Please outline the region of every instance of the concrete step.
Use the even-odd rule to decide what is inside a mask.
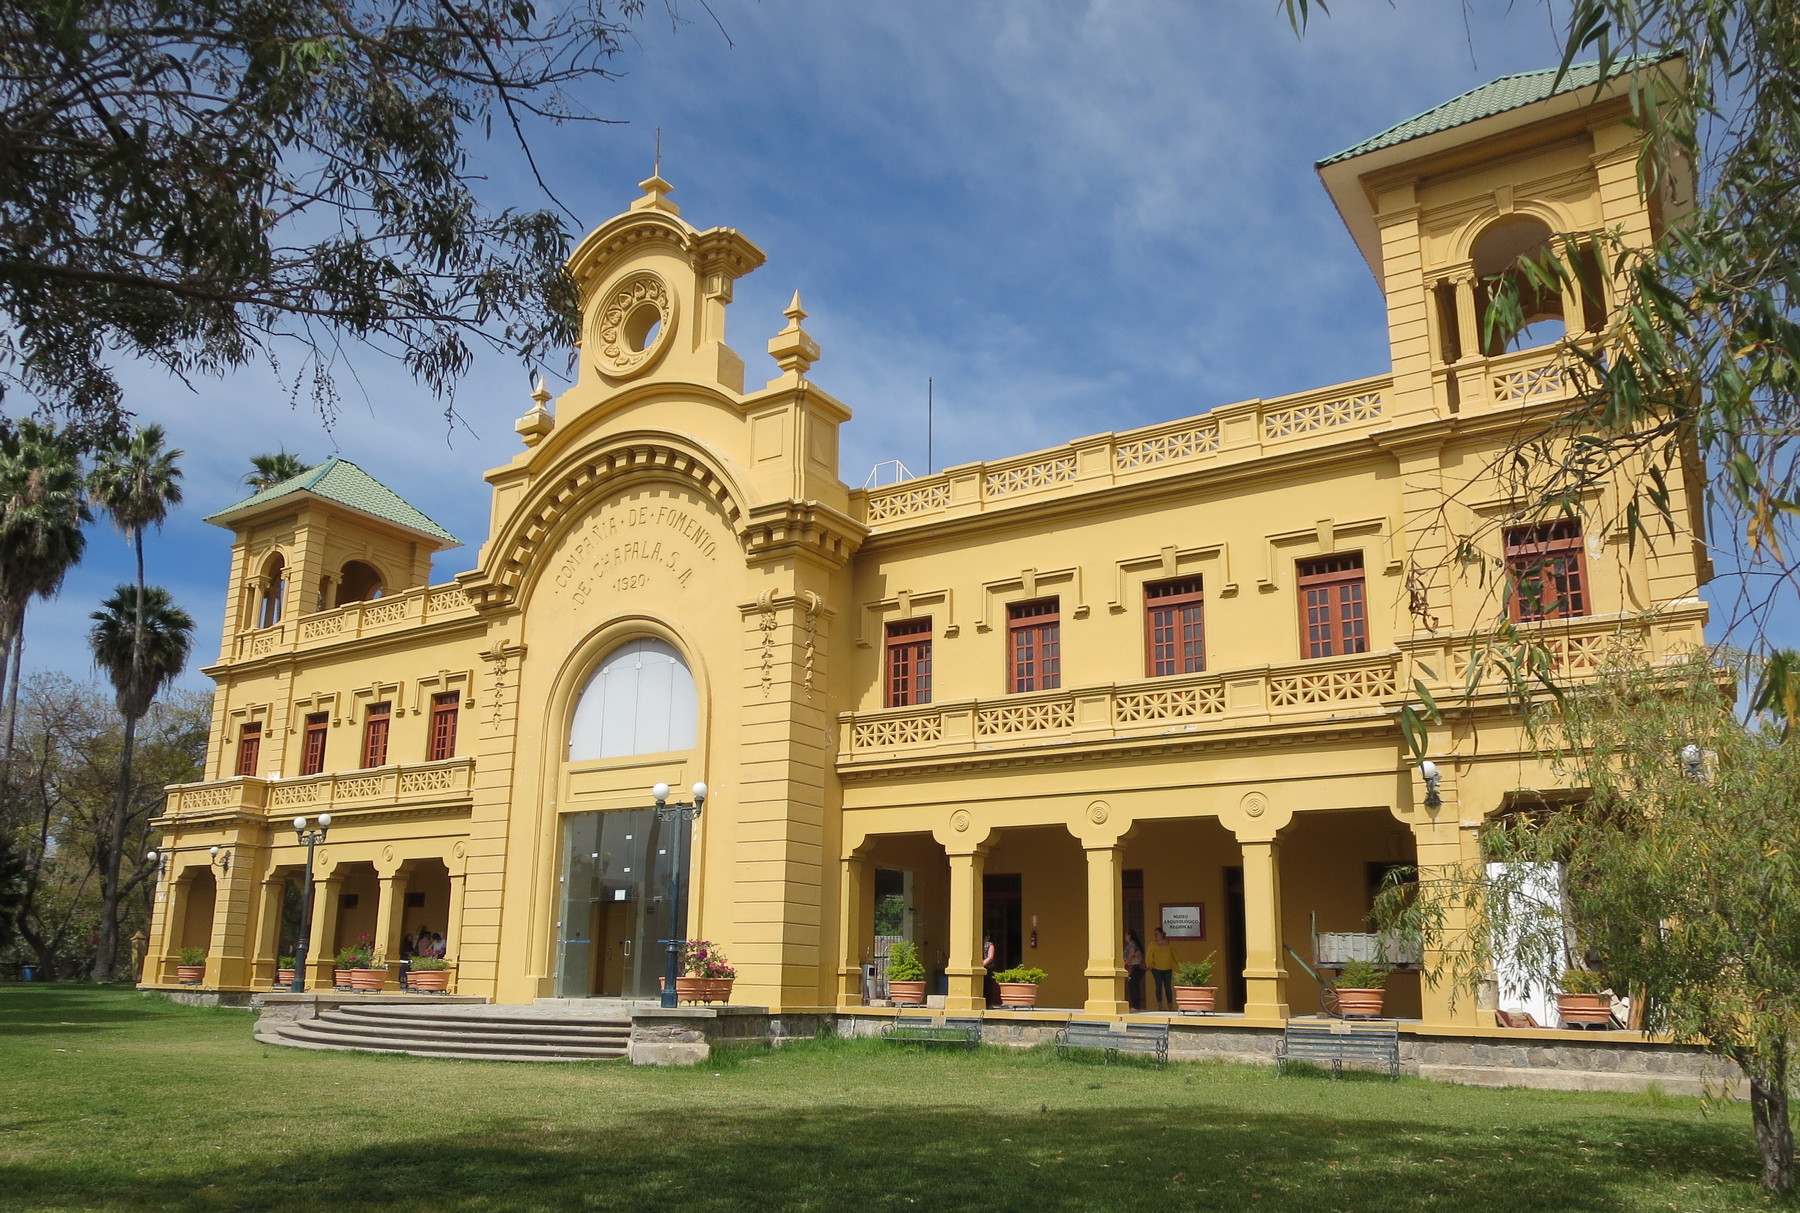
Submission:
[[[451,1053],[439,1051],[424,1051],[401,1048],[385,1048],[289,1038],[283,1035],[260,1032],[254,1036],[259,1043],[285,1047],[327,1051],[375,1052],[452,1060],[556,1063],[617,1059],[614,1055],[602,1057],[570,1056],[541,1053],[527,1056],[470,1051]]]
[[[625,1056],[628,1041],[611,1039],[578,1041],[565,1037],[539,1037],[528,1034],[475,1032],[449,1033],[410,1031],[391,1031],[325,1018],[283,1024],[272,1032],[258,1033],[258,1039],[271,1043],[435,1056],[495,1058],[513,1060],[602,1060]]]
[[[486,1015],[462,1014],[409,1007],[350,1007],[337,1008],[326,1014],[326,1018],[352,1018],[358,1022],[396,1026],[412,1026],[483,1032],[526,1032],[549,1035],[587,1036],[598,1034],[629,1034],[631,1025],[627,1017],[584,1019],[565,1016]]]

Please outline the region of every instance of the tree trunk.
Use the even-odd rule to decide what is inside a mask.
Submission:
[[[3,754],[0,754],[0,788],[10,789],[16,737],[17,707],[23,655],[24,633],[21,619],[21,626],[15,638],[11,658],[10,676],[7,681],[6,728]]]
[[[131,779],[137,717],[126,714],[120,765],[119,788],[114,803],[108,839],[104,840],[102,902],[97,944],[90,979],[99,982],[113,981],[117,953],[119,908],[119,880],[131,789]]]
[[[1762,1185],[1768,1192],[1785,1195],[1794,1188],[1794,1137],[1790,1118],[1785,1048],[1777,1048],[1764,1076],[1752,1075],[1750,1086],[1754,1128],[1762,1159]]]

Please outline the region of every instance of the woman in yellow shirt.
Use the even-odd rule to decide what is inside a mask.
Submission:
[[[1176,959],[1174,950],[1166,934],[1160,927],[1154,931],[1153,941],[1147,953],[1147,964],[1154,981],[1154,996],[1158,1009],[1174,1010],[1175,1006],[1172,980]]]

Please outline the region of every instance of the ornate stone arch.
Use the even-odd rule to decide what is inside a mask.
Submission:
[[[547,550],[588,503],[621,486],[651,478],[684,485],[716,504],[735,534],[742,536],[744,495],[719,461],[693,443],[663,432],[635,431],[612,435],[597,444],[572,451],[543,476],[496,535],[484,566],[459,578],[476,605],[490,608],[520,600],[535,577],[537,556]]]

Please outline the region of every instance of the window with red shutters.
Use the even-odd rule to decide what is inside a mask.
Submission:
[[[329,713],[315,713],[304,717],[303,743],[300,775],[320,774],[324,769],[327,734],[329,723]]]
[[[453,691],[433,695],[432,703],[427,761],[434,761],[453,757],[455,752],[459,693]]]
[[[928,704],[932,701],[932,635],[930,617],[889,623],[886,628],[886,706],[893,707]]]
[[[1028,602],[1011,604],[1008,609],[1008,686],[1011,693],[1055,689],[1060,686],[1060,649],[1059,600],[1055,597]]]
[[[1581,531],[1578,520],[1564,519],[1556,522],[1513,528],[1505,532],[1506,560],[1509,577],[1509,614],[1515,622],[1576,617],[1587,614]]]
[[[1205,670],[1202,583],[1200,577],[1146,583],[1144,589],[1146,617],[1146,673],[1152,677],[1198,672]]]
[[[391,717],[391,703],[372,704],[366,711],[363,740],[362,767],[368,768],[386,765]]]
[[[1304,560],[1297,563],[1297,580],[1300,597],[1302,641],[1306,657],[1312,658],[1368,652],[1368,643],[1363,560],[1361,552],[1355,552]]]
[[[238,744],[235,774],[240,776],[255,775],[258,767],[262,726],[260,722],[246,723],[241,727]]]

